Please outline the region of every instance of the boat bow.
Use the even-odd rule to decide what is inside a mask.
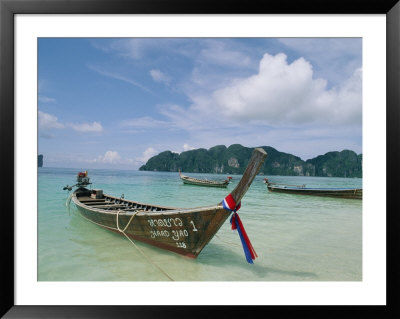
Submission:
[[[267,155],[264,149],[260,148],[255,148],[253,152],[252,156],[244,173],[241,179],[235,188],[230,194],[233,198],[236,203],[239,203],[245,194],[255,178],[264,162]]]
[[[241,200],[252,183],[255,177],[258,173],[267,155],[267,154],[262,148],[256,148],[253,152],[252,156],[242,177],[235,189],[221,202],[224,209],[230,212],[233,212],[230,222],[232,226],[232,230],[237,230],[240,237],[247,262],[252,264],[257,255],[244,228],[243,224],[237,212],[241,206]]]

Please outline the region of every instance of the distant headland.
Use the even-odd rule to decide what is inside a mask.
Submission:
[[[41,154],[39,155],[38,156],[38,167],[42,167],[43,165],[43,155]]]
[[[162,171],[177,172],[179,169],[184,172],[201,173],[242,174],[250,158],[254,148],[245,147],[239,144],[234,144],[228,147],[221,145],[215,146],[207,150],[203,148],[183,152],[179,154],[169,151],[165,151],[149,159],[146,164],[140,167],[139,170],[144,171]],[[288,153],[280,152],[273,148],[268,146],[261,146],[268,154],[267,158],[260,170],[260,174],[265,175],[304,176],[339,177],[362,177],[362,154],[357,155],[354,151],[348,150],[330,152],[305,161],[298,157]]]

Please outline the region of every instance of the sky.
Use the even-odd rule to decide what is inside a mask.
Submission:
[[[38,38],[38,153],[44,155],[44,167],[137,169],[151,157],[167,150],[179,153],[192,149],[212,147],[218,145],[240,144],[247,147],[270,146],[280,151],[292,154],[306,160],[331,151],[353,150],[358,154],[362,153],[362,38]]]

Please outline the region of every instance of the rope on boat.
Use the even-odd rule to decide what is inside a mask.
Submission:
[[[70,205],[73,193],[71,193],[68,197],[65,204],[67,208],[69,216],[70,214]]]
[[[68,207],[70,207],[70,203],[72,198],[73,193],[71,193],[68,197],[66,201],[66,207],[70,208]]]
[[[118,231],[124,233],[126,229],[127,229],[131,222],[133,218],[138,212],[139,211],[135,211],[132,215],[130,219],[123,230],[120,229],[119,224],[119,214],[121,211],[122,210],[118,210],[117,215],[117,227]]]
[[[139,211],[134,212],[130,219],[123,230],[120,229],[119,224],[119,214],[121,211],[120,209],[117,213],[117,225],[118,231],[122,233],[133,245],[145,258],[146,260],[159,270],[168,278],[172,281],[174,281],[167,273],[156,264],[139,248],[129,237],[125,232],[125,231],[128,227],[133,219],[133,218],[138,212]]]

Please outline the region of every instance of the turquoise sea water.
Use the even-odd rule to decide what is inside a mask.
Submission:
[[[38,168],[38,281],[170,281],[154,264],[176,281],[362,281],[362,200],[328,198],[274,193],[268,191],[263,179],[268,177],[270,181],[291,184],[304,184],[308,187],[353,187],[362,188],[362,179],[308,177],[257,176],[244,198],[239,213],[247,233],[258,255],[253,265],[246,262],[240,240],[236,231],[232,231],[228,220],[196,259],[191,259],[138,242],[134,242],[151,261],[150,263],[125,237],[106,230],[85,220],[78,214],[74,205],[66,206],[68,192],[61,189],[67,184],[74,185],[78,169]],[[241,176],[232,174],[233,180],[227,189],[184,185],[180,179],[178,173],[94,169],[89,171],[93,187],[103,189],[105,193],[117,196],[124,194],[125,198],[141,202],[173,207],[195,207],[219,203],[235,187]],[[224,179],[227,175],[197,174],[187,174],[194,177],[214,179]]]

